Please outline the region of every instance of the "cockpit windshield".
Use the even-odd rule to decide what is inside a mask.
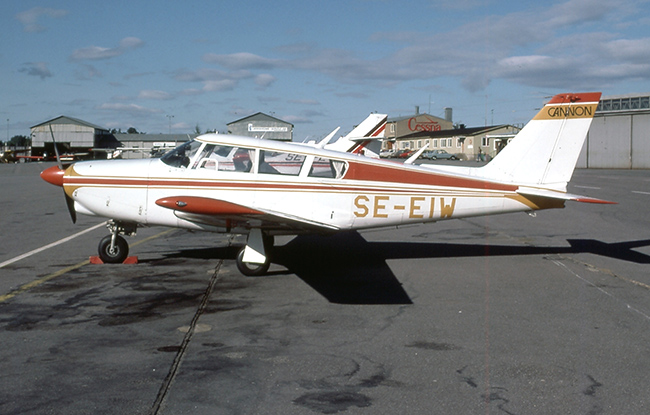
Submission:
[[[187,142],[164,154],[161,159],[164,163],[173,167],[188,167],[191,159],[196,153],[203,143],[195,140],[191,140]]]

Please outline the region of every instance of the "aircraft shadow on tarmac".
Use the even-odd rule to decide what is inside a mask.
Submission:
[[[271,258],[273,263],[286,267],[288,271],[295,274],[332,303],[349,304],[412,304],[411,300],[387,264],[387,259],[449,258],[559,254],[570,254],[589,253],[641,264],[650,264],[650,256],[632,249],[650,245],[650,240],[610,243],[587,239],[567,239],[570,246],[552,247],[518,246],[482,244],[424,243],[420,242],[367,242],[358,232],[344,232],[329,236],[310,235],[298,236],[285,245],[274,247]],[[235,259],[239,246],[182,251],[172,256],[203,258]],[[281,271],[274,274],[286,273]]]

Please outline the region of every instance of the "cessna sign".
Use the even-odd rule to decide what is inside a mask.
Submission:
[[[442,129],[441,125],[431,117],[423,116],[419,120],[415,117],[410,118],[408,121],[408,129],[415,132],[424,132],[441,131]]]

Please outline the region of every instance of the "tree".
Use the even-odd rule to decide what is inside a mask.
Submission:
[[[11,138],[8,144],[12,146],[26,147],[31,145],[31,140],[29,137],[22,135],[18,135]]]
[[[139,134],[139,133],[136,128],[132,127],[130,127],[127,131],[128,134]]]

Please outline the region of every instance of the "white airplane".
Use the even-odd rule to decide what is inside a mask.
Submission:
[[[41,173],[43,180],[62,187],[74,222],[77,213],[107,218],[111,234],[102,239],[99,245],[99,256],[106,263],[120,263],[128,256],[128,244],[120,234],[133,235],[138,226],[163,226],[248,235],[246,245],[240,250],[236,260],[239,270],[246,275],[263,275],[268,271],[274,236],[320,233],[387,227],[477,216],[565,207],[565,201],[612,203],[601,200],[570,194],[566,191],[601,93],[560,94],[552,98],[537,115],[490,163],[482,167],[414,165],[417,153],[403,164],[367,157],[351,152],[359,148],[349,133],[340,144],[312,146],[230,135],[205,134],[183,144],[158,159],[89,161],[76,163],[64,170],[56,165]]]

